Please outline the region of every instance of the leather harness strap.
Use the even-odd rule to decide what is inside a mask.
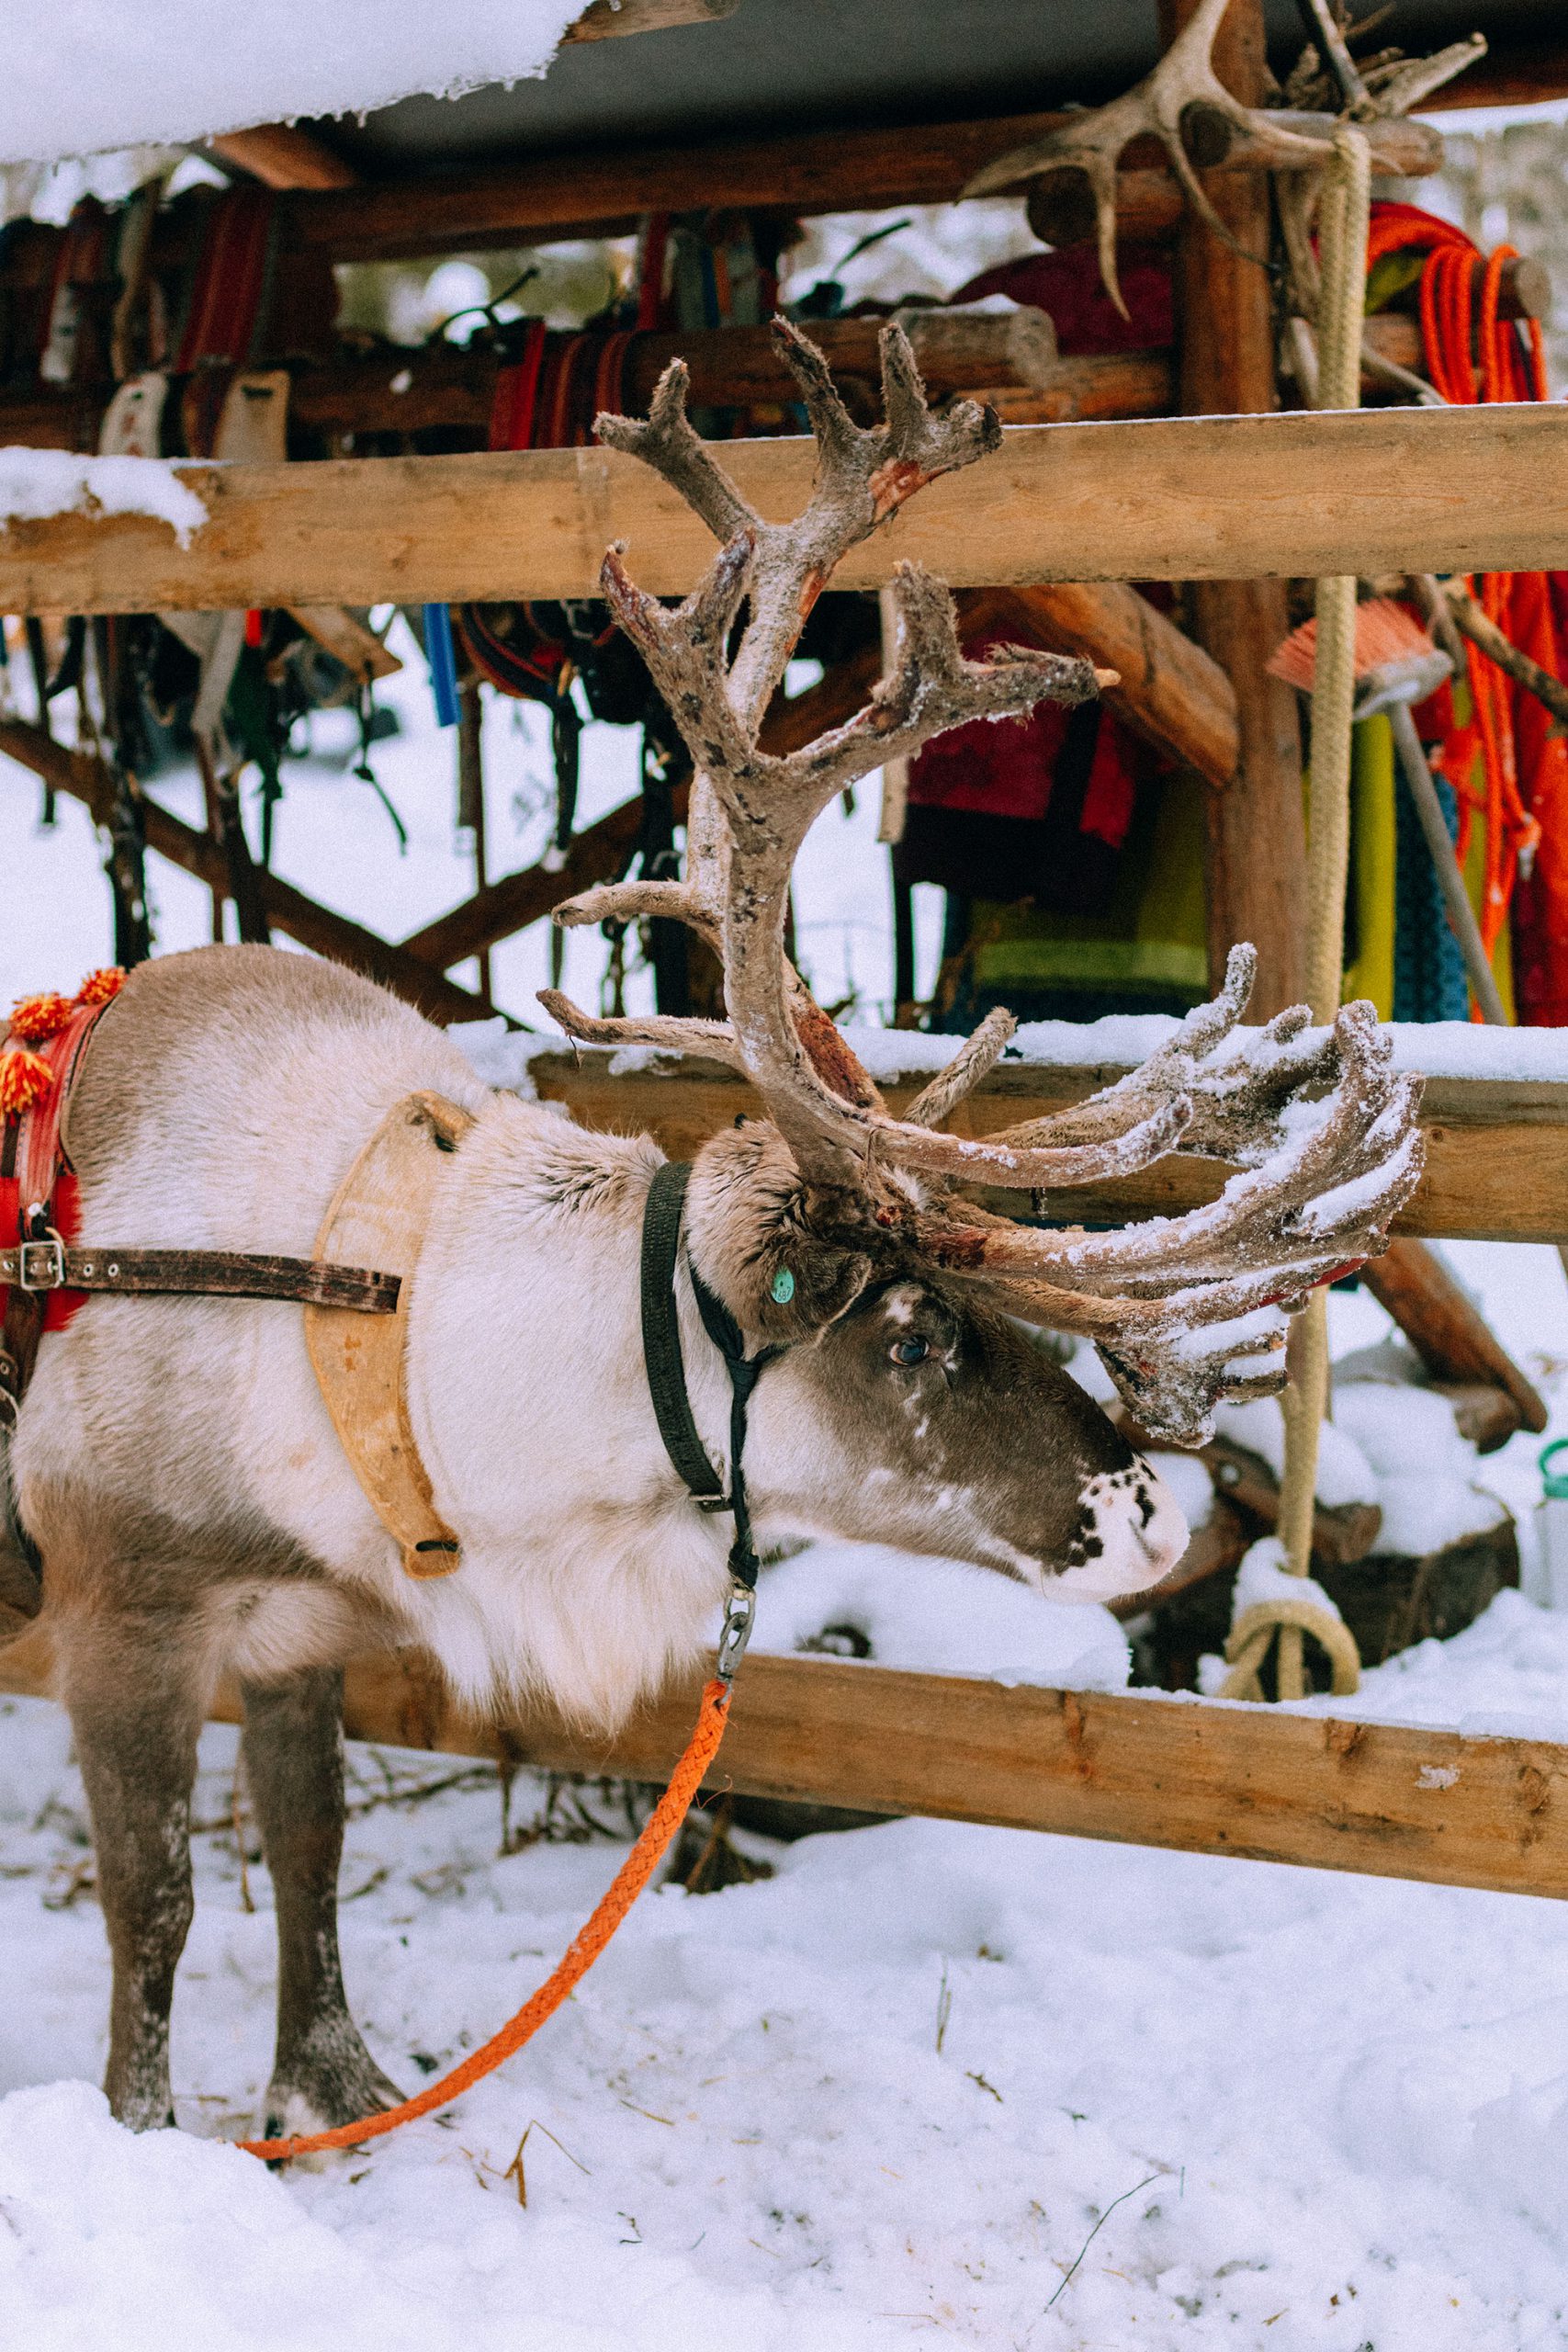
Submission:
[[[311,1260],[226,1251],[69,1246],[49,1236],[0,1250],[0,1283],[37,1295],[57,1289],[135,1295],[198,1295],[290,1301],[373,1314],[394,1314],[399,1304],[399,1275]]]
[[[731,1512],[735,1532],[728,1561],[733,1585],[718,1652],[717,1677],[727,1687],[741,1660],[750,1631],[760,1565],[752,1532],[743,1464],[750,1399],[762,1371],[785,1351],[776,1345],[748,1358],[739,1325],[687,1260],[687,1273],[705,1331],[724,1359],[731,1387],[729,1494],[710,1460],[696,1428],[686,1386],[674,1283],[691,1163],[672,1162],[662,1165],[652,1179],[644,1217],[640,1262],[642,1334],[649,1390],[662,1442],[673,1465],[701,1510]]]

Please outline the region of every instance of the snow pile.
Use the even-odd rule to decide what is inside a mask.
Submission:
[[[1233,1623],[1253,1607],[1282,1601],[1304,1602],[1337,1619],[1341,1615],[1337,1604],[1314,1578],[1292,1574],[1287,1566],[1285,1547],[1279,1538],[1270,1536],[1258,1540],[1248,1548],[1237,1570],[1233,1591]]]
[[[0,448],[0,527],[17,520],[38,520],[73,511],[96,514],[141,514],[166,522],[183,548],[208,519],[208,509],[170,461],[126,456],[80,457],[62,452],[11,446]]]
[[[1318,1501],[1329,1508],[1379,1500],[1380,1483],[1373,1468],[1338,1416],[1337,1395],[1335,1422],[1323,1424],[1320,1435],[1315,1489]],[[1216,1435],[1261,1457],[1277,1478],[1282,1477],[1285,1444],[1283,1418],[1277,1396],[1221,1404],[1215,1414]]]
[[[581,13],[582,0],[468,0],[461,9],[433,9],[402,0],[336,0],[326,9],[309,0],[258,0],[223,13],[220,38],[208,0],[144,0],[136,7],[108,6],[108,0],[59,0],[48,10],[13,13],[5,33],[5,74],[0,78],[0,162],[50,160],[142,142],[184,143],[260,122],[371,109],[419,92],[447,96],[479,85],[536,75],[546,69],[565,28]]]
[[[1336,1380],[1332,1419],[1321,1427],[1316,1480],[1317,1500],[1331,1508],[1357,1502],[1377,1502],[1383,1514],[1376,1551],[1418,1556],[1495,1525],[1506,1513],[1497,1498],[1475,1484],[1479,1460],[1475,1447],[1460,1434],[1447,1398],[1405,1381]],[[1215,1416],[1217,1434],[1261,1456],[1278,1478],[1283,1472],[1284,1421],[1276,1397],[1221,1405]]]
[[[1333,1428],[1337,1441],[1354,1444],[1377,1475],[1376,1495],[1383,1514],[1377,1550],[1418,1556],[1495,1525],[1506,1515],[1503,1504],[1474,1483],[1478,1459],[1475,1446],[1460,1434],[1448,1399],[1420,1387],[1353,1381],[1336,1386]]]
[[[1126,1637],[1110,1611],[1095,1603],[1050,1603],[1038,1593],[998,1574],[952,1560],[917,1557],[887,1547],[821,1541],[763,1573],[754,1645],[777,1653],[826,1646],[821,1636],[850,1631],[869,1645],[866,1654],[882,1667],[968,1675],[1053,1687],[1114,1690],[1126,1686],[1130,1663]]]
[[[1529,1737],[1558,1743],[1568,1741],[1568,1613],[1540,1608],[1513,1589],[1505,1589],[1472,1624],[1445,1640],[1427,1639],[1364,1673],[1360,1690],[1351,1698],[1325,1697],[1305,1702],[1308,1711],[1379,1721],[1454,1728],[1471,1735]]]

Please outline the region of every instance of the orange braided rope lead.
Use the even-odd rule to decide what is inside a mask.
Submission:
[[[716,1679],[705,1684],[696,1725],[666,1791],[603,1899],[548,1979],[491,2040],[434,2084],[395,2107],[334,2129],[292,2138],[240,2142],[245,2151],[270,2163],[362,2144],[446,2105],[502,2064],[547,2020],[596,1961],[626,1917],[677,1832],[719,1747],[728,1721],[728,1691]]]

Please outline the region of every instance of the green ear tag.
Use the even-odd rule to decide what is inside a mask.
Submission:
[[[775,1273],[771,1285],[771,1295],[775,1304],[785,1305],[791,1301],[795,1294],[795,1285],[794,1274],[788,1268],[782,1268]]]

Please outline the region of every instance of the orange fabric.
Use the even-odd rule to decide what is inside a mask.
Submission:
[[[1474,648],[1466,646],[1471,716],[1465,726],[1449,725],[1434,762],[1454,788],[1460,806],[1459,861],[1465,862],[1476,808],[1485,815],[1485,860],[1480,922],[1486,953],[1493,955],[1517,899],[1514,943],[1515,995],[1521,1020],[1555,1024],[1568,1021],[1568,744],[1553,734],[1541,706]],[[1496,315],[1504,267],[1516,250],[1505,243],[1484,259],[1461,231],[1412,206],[1377,207],[1369,235],[1369,266],[1395,251],[1427,252],[1420,285],[1420,312],[1427,372],[1437,390],[1452,404],[1542,400],[1549,397],[1540,322],[1525,321],[1526,335]],[[1483,609],[1505,634],[1555,676],[1565,669],[1544,574],[1488,575],[1472,584]]]
[[[362,2144],[445,2106],[495,2070],[520,2049],[554,2013],[606,1947],[676,1834],[718,1749],[727,1724],[729,1692],[717,1679],[705,1684],[696,1726],[666,1791],[607,1892],[549,1978],[494,2036],[437,2082],[392,2109],[328,2131],[286,2139],[241,2142],[243,2150],[269,2162]]]

